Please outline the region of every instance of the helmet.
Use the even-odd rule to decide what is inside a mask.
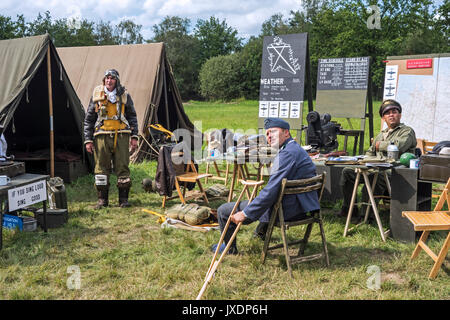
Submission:
[[[152,181],[152,179],[146,178],[145,177],[142,181],[142,185],[145,191],[149,193],[152,192],[156,192],[156,185],[155,181]]]
[[[411,158],[412,159],[416,159],[416,156],[414,154],[410,153],[403,153],[400,157],[399,162],[404,165],[408,167],[409,167]]]

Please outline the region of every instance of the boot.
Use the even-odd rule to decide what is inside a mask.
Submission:
[[[121,187],[123,188],[118,188],[119,198],[119,206],[122,208],[130,207],[131,206],[128,202],[129,190],[131,189],[128,187]]]
[[[98,201],[94,208],[95,210],[99,210],[100,209],[108,206],[108,188],[104,187],[101,187],[97,186],[97,189]]]

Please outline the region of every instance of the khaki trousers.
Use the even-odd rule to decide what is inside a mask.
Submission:
[[[94,137],[94,153],[95,165],[94,174],[97,175],[99,174],[108,176],[108,182],[109,180],[109,175],[114,171],[118,178],[126,177],[130,177],[129,162],[129,149],[130,133],[117,133],[117,145],[114,153],[114,134],[100,134]]]

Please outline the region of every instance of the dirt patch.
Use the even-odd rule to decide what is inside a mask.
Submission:
[[[381,281],[382,283],[388,281],[393,283],[397,285],[402,285],[406,283],[406,280],[404,279],[399,275],[395,273],[382,273],[381,276]]]

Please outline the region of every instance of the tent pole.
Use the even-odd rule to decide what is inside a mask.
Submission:
[[[163,79],[164,85],[163,83],[164,89],[165,107],[167,123],[167,129],[170,130],[171,130],[170,125],[170,121],[168,107],[167,90],[166,73],[166,67],[164,64],[163,73]]]
[[[48,45],[47,56],[47,67],[48,89],[49,108],[50,126],[50,173],[51,177],[54,177],[54,138],[53,117],[53,109],[52,90],[51,69],[50,45]]]

